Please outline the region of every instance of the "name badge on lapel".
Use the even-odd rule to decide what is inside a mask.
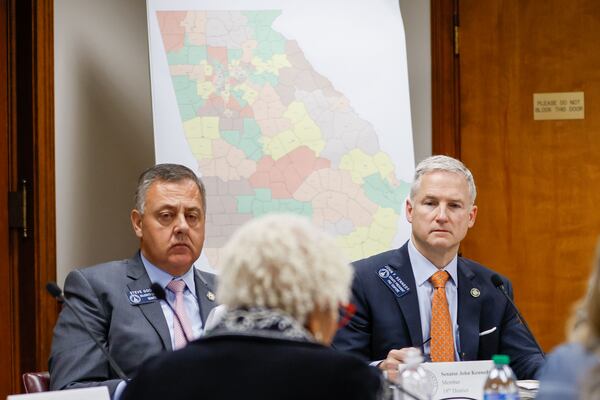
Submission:
[[[157,298],[150,287],[145,289],[135,290],[129,291],[128,295],[128,299],[131,305],[140,305],[155,302]]]
[[[402,297],[408,293],[410,289],[397,275],[393,269],[387,265],[380,268],[377,272],[377,274],[379,277],[385,284],[398,298]]]

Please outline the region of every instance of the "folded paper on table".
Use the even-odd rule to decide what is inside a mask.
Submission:
[[[83,399],[90,400],[110,400],[108,388],[104,386],[87,388],[45,392],[15,395],[9,395],[6,400],[79,400]]]

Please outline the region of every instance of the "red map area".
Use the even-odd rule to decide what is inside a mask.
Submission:
[[[301,146],[276,161],[269,156],[265,156],[258,162],[256,171],[249,179],[251,186],[255,188],[267,188],[272,190],[272,199],[288,199],[293,197],[293,193],[297,190],[309,175],[314,171],[326,168],[330,168],[331,162],[325,159],[317,157],[311,149],[305,146]]]
[[[217,61],[218,62],[225,68],[227,68],[228,64],[228,55],[227,48],[223,47],[219,47],[207,46],[207,49],[208,57],[213,59],[213,61]]]
[[[174,11],[165,13],[161,12],[157,13],[158,22],[160,27],[166,52],[176,51],[182,48],[184,44],[185,32],[185,27],[180,23],[187,16],[187,11]]]

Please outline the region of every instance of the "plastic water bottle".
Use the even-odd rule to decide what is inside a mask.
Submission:
[[[425,400],[431,399],[432,395],[433,386],[424,369],[420,366],[423,361],[420,349],[415,348],[411,348],[407,350],[404,363],[399,365],[398,386],[395,391],[394,400],[415,399],[404,393],[402,389],[419,398]]]
[[[509,366],[510,360],[509,356],[505,355],[494,355],[492,358],[494,366],[489,373],[484,386],[484,400],[518,400],[519,398],[518,388],[514,374],[512,370]]]

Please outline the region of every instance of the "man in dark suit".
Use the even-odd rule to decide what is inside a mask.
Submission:
[[[475,202],[476,190],[472,174],[460,161],[444,156],[433,156],[423,161],[417,166],[409,198],[406,202],[406,216],[412,227],[410,240],[402,247],[354,263],[356,272],[353,284],[353,300],[358,310],[351,323],[337,333],[333,345],[336,349],[351,352],[384,370],[395,371],[404,358],[406,347],[417,347],[432,361],[478,360],[489,359],[496,353],[508,354],[511,358],[511,366],[520,379],[532,378],[544,361],[533,340],[519,320],[514,310],[500,292],[491,282],[493,271],[475,262],[458,256],[459,244],[474,224],[477,213]],[[511,283],[503,277],[504,285],[512,297]]]
[[[213,275],[196,269],[193,264],[200,255],[204,241],[206,203],[204,186],[195,174],[186,167],[173,164],[161,164],[146,170],[140,177],[136,194],[136,207],[130,214],[133,228],[140,241],[140,251],[131,259],[106,263],[70,272],[65,282],[65,295],[79,312],[86,323],[130,379],[139,367],[151,356],[162,351],[184,346],[186,335],[190,340],[200,336],[210,310],[215,306]],[[49,364],[52,390],[101,385],[108,387],[112,397],[118,397],[125,385],[68,308],[63,308],[55,328]],[[166,297],[182,321],[181,325],[164,301],[158,300],[150,288],[154,281],[165,289]]]

